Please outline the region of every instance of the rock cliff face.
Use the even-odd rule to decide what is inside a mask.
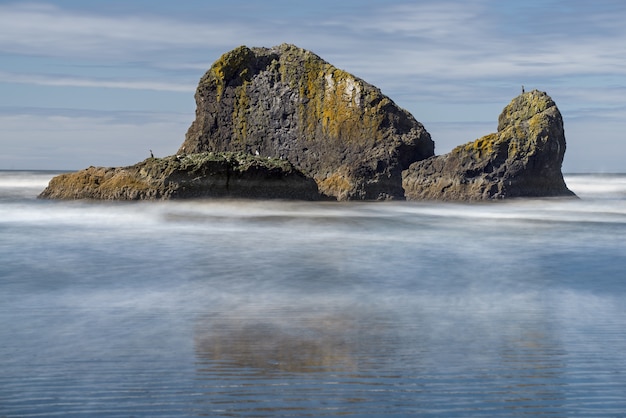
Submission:
[[[407,199],[466,200],[483,200],[519,197],[574,196],[566,186],[562,176],[561,167],[566,147],[562,117],[554,102],[546,93],[535,90],[516,97],[499,115],[497,132],[456,148],[449,153],[412,164],[403,174],[403,185]]]
[[[73,173],[62,174],[53,178],[47,188],[40,194],[39,198],[56,199],[150,200],[163,199],[219,197],[316,200],[320,198],[316,183],[311,179],[307,178],[285,161],[232,153],[198,153],[178,157],[174,156],[161,159],[151,158],[132,166],[112,168],[92,167]]]
[[[178,153],[213,152],[234,151],[288,160],[299,170],[316,181],[321,192],[340,200],[404,198],[401,174],[412,163],[434,155],[434,145],[427,131],[412,115],[397,106],[377,88],[329,64],[313,53],[290,45],[284,44],[270,49],[240,47],[223,55],[203,76],[196,91],[196,116]]]

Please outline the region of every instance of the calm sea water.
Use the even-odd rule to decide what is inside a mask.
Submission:
[[[0,171],[0,417],[61,416],[407,416],[626,416],[626,175],[569,175],[565,180],[581,200],[518,200],[501,204],[385,203],[328,203],[225,201],[128,203],[40,201],[35,198],[55,173]]]

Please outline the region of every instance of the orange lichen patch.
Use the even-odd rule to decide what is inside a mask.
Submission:
[[[53,178],[46,189],[42,194],[46,197],[73,199],[82,197],[83,193],[92,193],[97,190],[106,173],[106,169],[99,167],[91,167],[77,172],[62,174]]]
[[[380,127],[384,118],[383,107],[389,104],[389,99],[383,98],[377,101],[368,101],[364,94],[365,89],[362,81],[341,70],[334,69],[324,76],[324,92],[319,95],[322,100],[321,114],[316,115],[322,123],[323,130],[326,136],[339,138],[348,143],[357,143],[362,144],[367,142],[380,140]]]
[[[50,183],[49,189],[55,191],[51,197],[76,199],[79,198],[103,198],[103,196],[110,196],[115,197],[122,194],[125,191],[132,190],[138,193],[149,191],[153,188],[147,181],[143,181],[139,179],[133,174],[120,169],[110,169],[99,167],[91,167],[83,170],[54,177]]]
[[[123,190],[121,189],[129,188],[140,191],[150,190],[151,186],[150,184],[144,181],[140,180],[135,176],[131,174],[124,171],[119,171],[108,178],[101,183],[99,187],[102,191]]]
[[[321,114],[317,116],[321,121],[324,134],[330,137],[342,138],[345,142],[360,142],[365,138],[369,138],[368,131],[373,132],[382,120],[376,118],[376,112],[365,112],[361,105],[362,83],[343,71],[335,69],[324,76],[324,90],[319,96],[322,101]]]
[[[324,194],[332,196],[338,196],[338,200],[342,200],[340,197],[345,194],[352,190],[353,186],[349,179],[343,175],[338,173],[333,173],[333,174],[321,180],[316,179],[317,184],[320,191]]]

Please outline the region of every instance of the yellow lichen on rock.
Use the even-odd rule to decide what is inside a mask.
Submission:
[[[232,119],[233,123],[233,135],[232,140],[238,141],[244,143],[247,136],[248,130],[248,120],[247,115],[250,103],[250,99],[246,90],[249,83],[248,81],[244,81],[242,85],[237,87],[235,91],[235,105],[233,109]]]
[[[552,99],[546,93],[535,90],[514,98],[504,109],[498,119],[498,131],[456,148],[447,154],[415,163],[403,173],[403,184],[407,198],[412,199],[475,200],[499,199],[513,197],[573,196],[564,183],[561,169],[565,148],[565,141],[562,118]]]
[[[471,155],[477,159],[481,158],[485,155],[493,153],[495,143],[499,140],[499,136],[494,133],[487,135],[467,144],[456,147],[452,152],[462,152]]]
[[[302,127],[302,135],[306,138],[315,137],[319,129],[326,138],[337,138],[351,142],[359,142],[363,140],[378,139],[372,133],[376,131],[383,119],[381,114],[377,110],[365,107],[363,94],[364,90],[363,81],[356,78],[350,74],[325,62],[310,52],[297,49],[303,61],[300,63],[294,56],[296,47],[286,49],[291,53],[285,54],[281,57],[280,70],[281,80],[299,92],[301,100],[298,105],[298,111],[299,119],[305,122]],[[299,70],[298,66],[303,66],[304,71]],[[390,103],[381,101],[379,105]]]
[[[322,112],[318,119],[321,120],[324,132],[327,136],[341,138],[347,142],[358,141],[363,139],[360,132],[362,127],[358,124],[361,113],[355,104],[352,95],[348,96],[346,93],[350,87],[354,88],[357,82],[343,71],[337,70],[324,76],[325,84],[323,99]]]
[[[337,172],[336,172],[323,179],[317,181],[318,187],[321,193],[330,196],[337,196],[339,200],[343,200],[342,197],[347,195],[354,187],[349,178],[342,174]]]
[[[250,56],[253,52],[246,46],[242,46],[222,55],[210,68],[209,73],[213,76],[209,81],[213,82],[217,90],[217,100],[219,102],[224,92],[226,81],[236,75],[243,79],[247,79],[249,70],[245,66],[249,60]]]

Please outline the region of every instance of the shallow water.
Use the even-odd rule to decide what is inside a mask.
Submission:
[[[626,410],[626,274],[626,175],[571,175],[565,180],[581,200],[517,200],[500,204],[388,203],[336,203],[225,201],[126,203],[41,201],[34,199],[54,173],[0,171],[0,416],[335,416],[339,415],[502,416],[540,415],[573,416],[622,416]]]

